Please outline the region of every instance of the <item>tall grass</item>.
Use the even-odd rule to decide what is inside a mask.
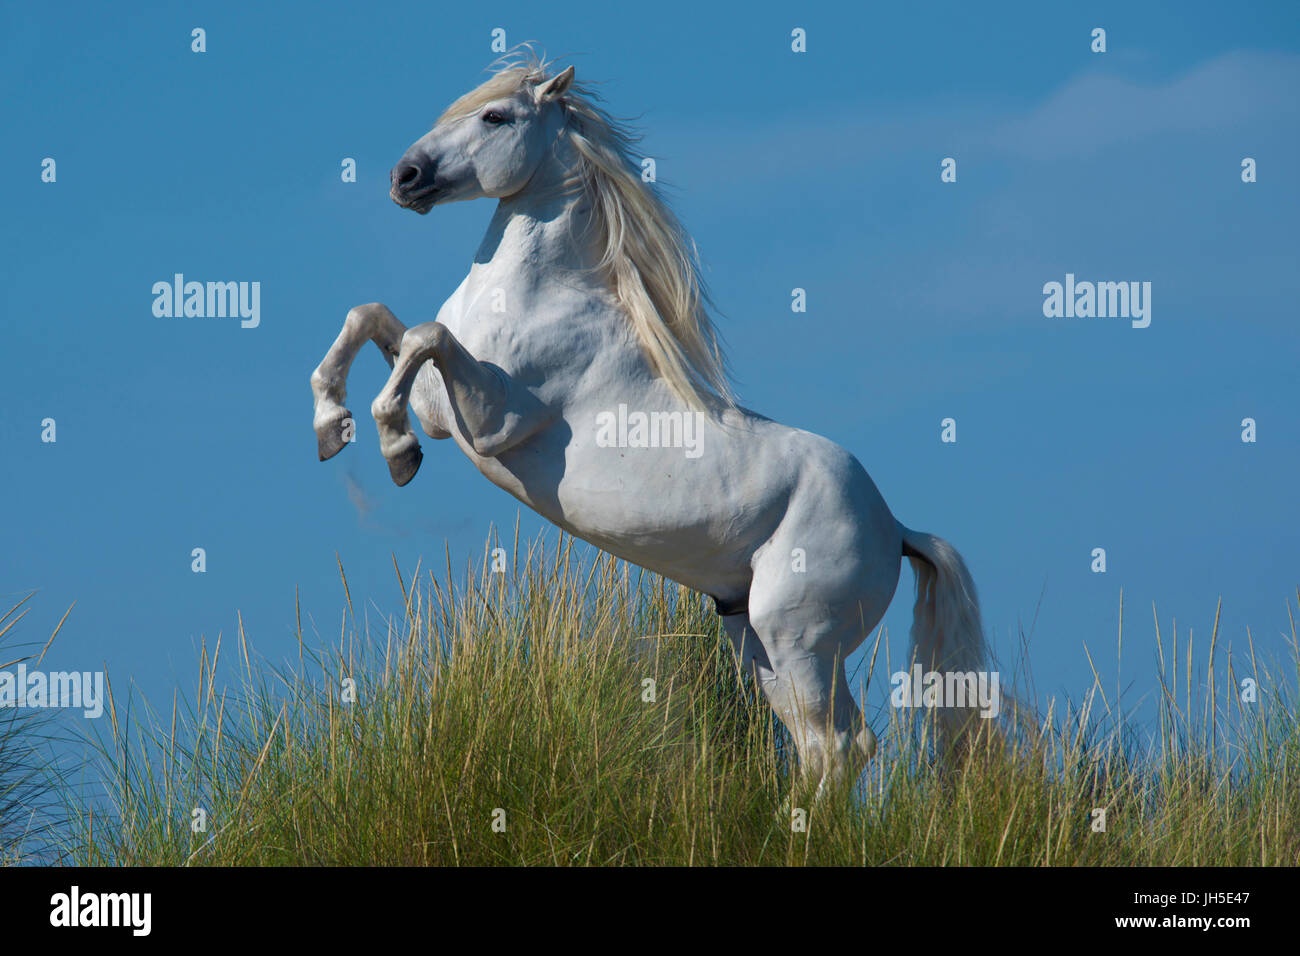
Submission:
[[[47,863],[58,860],[58,847],[65,842],[67,821],[63,814],[67,767],[53,754],[53,748],[63,737],[48,711],[37,711],[4,706],[0,710],[0,866]],[[0,673],[27,661],[37,667],[67,618],[67,612],[37,656],[19,653],[20,646],[12,641],[14,629],[28,612],[29,594],[0,616]]]
[[[937,769],[924,716],[887,707],[879,754],[856,785],[814,797],[793,773],[790,743],[749,680],[738,675],[716,617],[701,597],[603,556],[580,562],[568,538],[551,548],[514,546],[503,571],[492,571],[492,557],[453,586],[453,573],[400,575],[403,614],[377,628],[357,619],[344,575],[347,610],[337,641],[313,652],[299,627],[296,660],[274,668],[258,660],[240,626],[232,653],[222,642],[201,651],[197,694],[159,713],[132,702],[110,712],[110,731],[98,740],[113,806],[108,814],[77,808],[68,850],[78,863],[136,865],[555,865],[828,864],[1177,865],[1296,864],[1300,857],[1300,735],[1287,680],[1254,667],[1259,703],[1239,703],[1240,673],[1212,653],[1207,688],[1192,679],[1190,648],[1158,639],[1162,695],[1157,739],[1143,742],[1099,680],[1080,703],[1053,704],[980,741],[963,765]],[[240,677],[233,688],[213,677],[233,652]]]

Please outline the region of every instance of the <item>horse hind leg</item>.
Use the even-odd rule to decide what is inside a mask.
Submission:
[[[769,700],[793,735],[799,755],[801,775],[808,782],[817,781],[819,794],[827,784],[837,784],[856,778],[864,764],[874,756],[877,742],[850,691],[843,661],[836,655],[811,654],[803,657],[783,659],[779,656],[773,668],[777,679],[764,686]]]
[[[819,794],[827,783],[855,778],[863,765],[875,754],[876,740],[852,696],[840,651],[841,644],[819,624],[800,625],[798,611],[776,617],[762,616],[752,624],[748,615],[724,616],[723,623],[737,653],[738,662],[744,670],[751,670],[770,705],[793,737],[798,754],[801,776],[807,781],[817,781]]]
[[[345,406],[347,377],[353,361],[367,341],[373,341],[379,348],[391,369],[399,351],[405,328],[387,307],[377,302],[351,308],[337,338],[310,378],[315,402],[313,425],[318,441],[319,459],[324,461],[334,456],[350,441],[355,429],[355,420]]]

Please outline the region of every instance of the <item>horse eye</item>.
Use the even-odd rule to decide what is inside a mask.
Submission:
[[[482,117],[485,122],[494,125],[498,125],[505,122],[505,117],[500,113],[496,111],[489,111]]]

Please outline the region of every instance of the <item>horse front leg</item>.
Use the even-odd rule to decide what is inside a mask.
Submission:
[[[422,452],[406,411],[417,374],[424,363],[432,360],[440,374],[451,420],[446,425],[457,429],[464,442],[479,457],[494,457],[517,445],[555,419],[557,413],[497,366],[476,360],[441,322],[428,322],[405,331],[390,379],[370,407],[379,430],[380,444],[394,482],[401,487],[413,478],[422,460]]]
[[[378,303],[371,303],[351,309],[337,338],[310,378],[315,404],[313,427],[318,439],[319,459],[324,461],[334,456],[349,442],[351,432],[355,426],[351,414],[343,405],[346,398],[346,380],[352,362],[367,341],[373,341],[380,349],[390,367],[394,365],[406,329],[386,306]]]

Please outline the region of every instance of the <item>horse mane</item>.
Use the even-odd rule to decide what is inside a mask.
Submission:
[[[601,254],[596,267],[625,311],[651,367],[690,408],[704,411],[721,403],[735,408],[719,337],[706,308],[712,304],[700,271],[697,247],[667,204],[644,182],[632,149],[642,137],[627,124],[614,118],[597,104],[600,98],[589,85],[575,80],[559,100],[567,115],[565,130],[579,158],[570,186],[590,198],[592,206],[592,241]],[[525,90],[533,90],[551,76],[548,63],[525,44],[497,60],[493,77],[456,100],[438,119],[438,124],[473,115],[487,102]]]

